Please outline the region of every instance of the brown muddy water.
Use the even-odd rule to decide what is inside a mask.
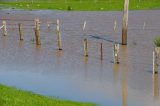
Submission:
[[[160,86],[159,82],[160,78],[159,74],[153,77],[152,72],[152,52],[154,47],[153,42],[154,37],[160,35],[160,10],[146,11],[130,11],[129,18],[128,45],[126,46],[120,46],[120,64],[118,65],[113,64],[113,42],[121,42],[121,32],[122,12],[115,11],[113,12],[76,12],[54,11],[32,11],[10,10],[0,10],[0,19],[12,19],[7,21],[8,25],[8,36],[4,36],[0,32],[0,83],[41,94],[49,96],[53,96],[64,99],[87,102],[93,102],[103,106],[159,106],[160,104],[159,90]],[[33,26],[34,24],[33,20],[38,17],[42,21],[41,26],[41,35],[42,45],[38,47],[36,45],[35,47]],[[55,23],[56,19],[60,19],[62,35],[63,52],[57,51],[57,36],[55,31],[56,27]],[[25,37],[24,41],[19,41],[18,29],[16,24],[20,22],[23,23],[25,28],[24,33],[25,33]],[[89,45],[89,57],[84,59],[83,52],[83,39],[88,37]],[[100,53],[99,51],[101,42],[103,42],[104,54],[104,58],[102,62],[100,59]],[[115,18],[117,21],[117,29],[115,33],[113,30],[114,22]],[[86,19],[86,30],[82,32],[82,25]],[[47,21],[52,22],[50,30],[47,29]],[[144,23],[146,24],[144,28]]]

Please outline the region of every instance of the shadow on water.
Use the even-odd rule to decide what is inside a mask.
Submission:
[[[114,38],[110,38],[107,36],[105,36],[109,38],[106,38],[98,36],[92,35],[90,35],[88,36],[94,39],[97,39],[106,41],[112,43],[119,43],[120,44],[122,42],[118,42],[114,40],[112,39]]]

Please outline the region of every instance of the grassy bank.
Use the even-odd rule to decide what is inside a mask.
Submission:
[[[25,9],[29,10],[34,9],[47,9],[64,10],[70,10],[68,9],[77,10],[83,10],[98,11],[115,10],[122,10],[123,8],[124,0],[18,0],[18,2],[7,2],[1,1],[0,4],[1,8],[12,8]],[[130,9],[132,10],[136,10],[153,9],[160,9],[160,0],[130,0]]]
[[[42,96],[37,94],[32,94],[34,93],[30,92],[19,90],[15,88],[6,86],[0,84],[0,106],[96,106],[95,104],[87,103],[74,102],[65,100],[61,100],[54,98]]]

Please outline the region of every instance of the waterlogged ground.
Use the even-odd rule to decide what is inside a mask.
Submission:
[[[126,46],[120,46],[120,64],[118,65],[113,64],[113,49],[112,51],[113,42],[121,42],[121,32],[122,12],[75,12],[53,11],[32,11],[10,10],[0,10],[0,19],[6,19],[8,26],[8,36],[3,36],[1,32],[0,41],[0,83],[26,90],[32,91],[43,95],[59,97],[59,98],[77,101],[93,102],[105,106],[159,106],[160,104],[159,90],[160,84],[159,85],[160,79],[159,74],[155,76],[152,75],[152,52],[154,47],[153,42],[154,37],[160,35],[160,10],[148,11],[130,11],[129,18],[128,45]],[[41,21],[41,34],[42,46],[36,46],[34,40],[34,24],[33,20],[38,17]],[[56,27],[55,23],[56,19],[60,19],[62,36],[63,51],[57,51],[57,36],[55,31]],[[83,39],[87,37],[89,44],[89,57],[86,59],[83,55]],[[24,41],[19,41],[19,37],[17,23],[23,23],[25,28],[24,32],[25,36]],[[102,62],[100,59],[100,43],[103,42],[104,58]],[[115,19],[117,22],[117,28],[116,32],[113,31],[114,21]],[[86,20],[86,27],[85,31],[82,31],[82,27],[85,20]],[[52,23],[50,29],[47,28],[47,21]]]

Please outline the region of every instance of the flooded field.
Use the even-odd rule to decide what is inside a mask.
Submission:
[[[155,37],[160,35],[160,10],[146,11],[130,11],[129,18],[128,45],[126,46],[120,46],[120,64],[118,65],[113,63],[113,42],[117,42],[121,43],[122,12],[115,11],[113,12],[76,12],[54,11],[32,11],[10,10],[0,10],[0,20],[6,19],[8,26],[8,36],[4,36],[0,32],[0,83],[11,86],[49,96],[54,96],[59,98],[77,101],[92,102],[99,104],[102,106],[159,106],[160,104],[159,90],[160,86],[159,82],[160,79],[159,74],[153,77],[152,72],[152,54],[154,46],[153,41]],[[42,42],[41,46],[36,46],[34,40],[35,37],[33,27],[34,29],[34,19],[38,17],[41,21],[41,38]],[[62,35],[62,41],[63,51],[57,51],[57,36],[55,31],[56,27],[56,19],[60,19],[60,24]],[[83,39],[87,37],[89,44],[89,58],[84,57],[83,48]],[[23,23],[24,27],[24,34],[25,36],[24,41],[19,41],[18,23]],[[100,61],[100,43],[103,42],[104,59]],[[113,29],[115,19],[117,22],[117,29],[115,33]],[[84,32],[82,29],[83,23],[86,19],[86,28]],[[50,29],[47,28],[47,21],[52,23]]]

